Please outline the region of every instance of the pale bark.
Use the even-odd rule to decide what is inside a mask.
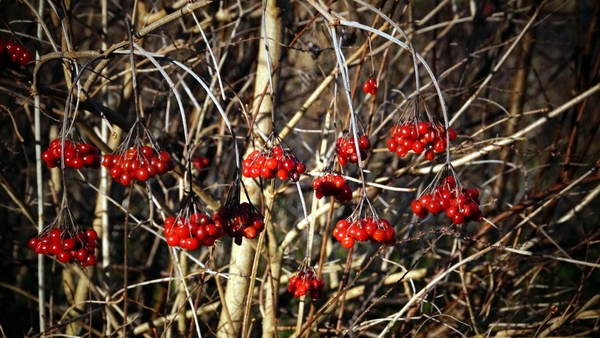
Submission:
[[[271,76],[269,69],[273,69],[273,65],[279,58],[281,48],[279,44],[281,40],[281,1],[269,0],[267,6],[263,22],[266,22],[266,29],[261,29],[261,43],[259,49],[254,94],[254,103],[252,112],[255,113],[256,121],[255,127],[260,129],[264,134],[269,135],[272,130],[272,121],[271,116],[274,100],[270,90],[265,91],[271,80],[273,85],[273,92],[276,91],[278,79],[276,75]],[[217,335],[219,337],[239,337],[243,335],[241,331],[243,322],[245,303],[247,299],[246,293],[249,288],[250,276],[252,272],[252,266],[254,254],[254,250],[249,240],[244,240],[240,246],[232,244],[229,272],[230,276],[228,280]],[[248,195],[254,204],[261,200],[262,189],[251,179],[244,180],[248,193]],[[263,323],[263,330],[271,332],[268,336],[272,336],[276,326],[274,322],[274,314],[269,314]],[[274,312],[274,304],[276,300],[269,296],[266,308]],[[255,149],[251,145],[246,151],[246,155]],[[268,42],[268,52],[265,46],[264,41]],[[266,30],[267,40],[263,39]],[[245,200],[243,192],[240,199]],[[265,199],[266,205],[270,204]],[[266,223],[267,227],[272,225]],[[266,199],[270,198],[267,194]]]

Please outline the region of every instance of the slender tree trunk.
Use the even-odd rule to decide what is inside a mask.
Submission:
[[[261,28],[261,37],[262,41],[259,48],[258,61],[254,93],[254,102],[252,112],[255,117],[255,127],[261,130],[264,134],[269,135],[272,131],[272,115],[274,99],[269,88],[271,80],[273,85],[273,92],[277,91],[278,75],[271,76],[270,71],[273,67],[273,63],[279,59],[281,49],[279,44],[282,35],[281,14],[281,1],[268,0],[263,20],[266,27]],[[252,272],[252,265],[255,251],[249,241],[244,240],[240,246],[233,244],[229,270],[230,278],[228,279],[224,303],[219,322],[218,337],[239,337],[243,335],[241,332],[245,306],[244,302],[248,299],[246,292],[249,288],[250,276]],[[263,193],[260,187],[251,178],[244,181],[251,201],[256,204],[260,201]],[[272,314],[267,314],[262,328],[272,336],[276,326],[274,322],[275,318]],[[266,307],[273,312],[276,299],[268,295]],[[254,149],[251,145],[247,150],[245,155],[249,155]],[[268,194],[264,194],[266,199],[270,198]],[[241,200],[245,198],[242,192]],[[270,223],[265,226],[272,226]],[[264,201],[268,205],[268,200]]]

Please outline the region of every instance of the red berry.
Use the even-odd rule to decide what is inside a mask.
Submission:
[[[362,90],[367,94],[376,95],[377,91],[377,85],[375,79],[372,77],[370,77],[363,85]]]
[[[446,214],[448,218],[452,219],[456,216],[455,215],[459,214],[458,208],[455,206],[451,206],[446,210]]]
[[[435,142],[433,148],[436,153],[443,153],[446,149],[446,145],[445,141],[441,140],[439,140]]]
[[[450,198],[446,198],[442,197],[439,202],[441,202],[440,203],[442,210],[446,211],[451,205],[450,200]]]
[[[166,163],[162,161],[158,161],[155,165],[156,168],[158,173],[161,174],[163,174],[169,171],[169,169]]]
[[[479,198],[479,193],[478,189],[474,188],[469,188],[471,189],[467,189],[467,192],[469,196],[473,199],[475,199]]]
[[[425,207],[426,206],[427,206],[432,199],[430,195],[426,194],[422,196],[418,200],[420,204]]]
[[[260,170],[260,175],[264,178],[269,179],[274,177],[275,176],[273,170],[265,166],[262,166]]]
[[[51,243],[59,243],[61,240],[61,238],[60,238],[63,232],[61,229],[56,228],[52,228],[48,234],[48,237]]]
[[[448,131],[448,133],[450,141],[454,140],[457,136],[457,133],[455,129],[451,128],[449,128]]]
[[[95,159],[94,155],[91,154],[87,154],[82,157],[84,164],[85,167],[91,167],[94,165]]]
[[[295,171],[296,165],[296,163],[293,159],[289,158],[283,162],[283,168],[289,172],[291,172]]]
[[[204,239],[208,236],[208,232],[207,232],[205,227],[203,226],[199,226],[196,230],[195,234],[195,238],[201,241]]]
[[[77,260],[82,263],[86,260],[88,256],[88,252],[86,249],[82,248],[78,250],[77,249],[76,256]]]
[[[20,57],[18,62],[20,66],[24,66],[30,62],[33,58],[33,54],[31,54],[31,52],[27,50],[24,50],[22,54],[21,52],[21,57]]]
[[[213,237],[206,237],[206,238],[202,240],[202,245],[209,247],[214,245],[215,241],[215,238]]]
[[[72,257],[71,258],[71,253],[68,251],[62,251],[58,253],[57,258],[60,262],[65,263],[66,263],[70,261]]]
[[[278,159],[282,156],[284,152],[282,147],[280,145],[273,147],[273,154],[274,158]]]
[[[67,238],[63,240],[62,247],[64,251],[69,251],[74,249],[76,245],[76,240],[73,238]]]
[[[425,145],[421,142],[417,140],[413,142],[412,149],[415,153],[419,155],[420,154],[424,151],[425,147]]]
[[[470,217],[473,213],[473,210],[470,204],[466,204],[461,208],[460,213],[466,218]]]
[[[366,231],[362,228],[360,227],[356,227],[353,238],[359,241],[367,241],[369,236],[368,235]]]
[[[74,159],[76,156],[76,150],[73,148],[67,148],[65,145],[64,155],[65,159]]]
[[[169,229],[173,228],[174,225],[176,221],[176,218],[172,216],[167,216],[169,217],[165,218],[164,223],[165,230],[169,230]]]
[[[342,247],[349,249],[353,247],[355,242],[353,238],[349,237],[345,237],[341,242]]]
[[[200,248],[200,244],[196,238],[192,237],[189,238],[183,239],[182,239],[180,243],[180,246],[185,249],[190,250],[196,250]]]
[[[428,212],[426,208],[422,208],[424,209],[419,213],[415,213],[415,214],[418,218],[423,219],[427,217],[428,216]]]
[[[417,131],[419,135],[426,135],[430,128],[430,123],[426,122],[418,122],[417,125]]]
[[[422,204],[417,200],[413,200],[411,203],[411,211],[412,209],[413,213],[418,214],[422,212],[423,212],[424,208]]]
[[[372,237],[377,242],[384,242],[386,238],[386,231],[382,229],[377,229],[374,233]]]
[[[257,231],[255,227],[248,226],[243,229],[243,233],[245,238],[251,239],[255,238],[257,235]]]
[[[168,162],[172,159],[171,158],[168,152],[164,151],[161,151],[159,154],[159,158],[164,162]]]
[[[454,178],[455,177],[449,176],[447,177],[445,177],[442,181],[442,185],[445,186],[447,185],[449,188],[449,190],[453,190],[456,185],[456,182]]]
[[[458,213],[454,215],[452,219],[452,222],[457,225],[462,224],[464,221],[464,216],[462,214]]]
[[[123,172],[128,173],[132,172],[132,166],[133,160],[125,160],[121,162],[121,167],[123,170]]]
[[[424,156],[426,160],[431,161],[433,161],[435,158],[435,154],[434,150],[430,149],[427,149],[425,152]]]
[[[141,147],[140,146],[139,153],[141,153],[146,159],[150,159],[154,156],[155,152],[150,146],[145,145]]]
[[[315,178],[315,180],[313,182],[313,189],[316,190],[320,188],[323,184],[323,180],[320,178]]]
[[[167,244],[170,246],[178,246],[180,242],[180,237],[176,234],[171,234],[166,237]]]
[[[249,167],[244,167],[242,170],[242,174],[243,176],[248,178],[252,177],[251,172],[251,168]]]
[[[363,83],[362,89],[365,94],[369,94],[371,91],[371,86],[369,82],[367,81]]]
[[[47,254],[49,250],[49,243],[40,242],[36,247],[35,251],[39,254]]]
[[[333,180],[333,184],[338,188],[343,188],[346,183],[346,181],[344,177],[340,175],[335,175]]]
[[[281,180],[285,180],[289,178],[289,173],[288,171],[284,169],[281,169],[277,171],[277,177]]]
[[[17,45],[13,42],[9,42],[11,41],[7,42],[5,47],[7,52],[10,54],[12,54],[16,46]]]
[[[398,145],[392,138],[388,138],[386,141],[386,145],[389,151],[391,152],[395,152],[398,146]]]
[[[73,158],[71,162],[71,166],[75,169],[81,169],[84,167],[85,163],[83,159],[81,158]]]
[[[89,229],[87,230],[86,230],[85,234],[89,242],[92,242],[96,240],[98,236],[96,231],[93,229]]]
[[[147,168],[146,167],[142,167],[138,169],[136,173],[136,179],[140,181],[145,181],[149,179],[150,175],[150,174]]]
[[[430,213],[435,214],[439,214],[442,210],[441,204],[436,200],[432,199],[426,206],[427,209]]]
[[[372,222],[367,222],[363,227],[368,236],[372,236],[375,232],[377,229],[377,225]]]
[[[396,152],[397,156],[402,157],[406,156],[408,153],[410,149],[404,146],[399,146],[396,150]]]
[[[85,262],[86,264],[86,266],[92,266],[96,264],[97,260],[96,256],[93,254],[89,254],[91,255],[88,255]]]
[[[343,229],[344,231],[348,229],[349,225],[349,222],[347,220],[343,219],[341,220],[339,220],[336,224],[336,228]]]
[[[124,173],[122,174],[121,174],[119,182],[123,185],[126,186],[130,184],[134,178],[133,176],[128,173]]]
[[[302,162],[298,162],[297,164],[296,162],[296,172],[299,174],[303,174],[306,170],[306,165],[303,163]]]
[[[35,250],[38,245],[40,242],[39,238],[37,237],[32,237],[28,243],[28,245],[31,249]],[[0,43],[2,42],[1,40]]]
[[[219,232],[219,228],[214,224],[207,224],[205,227],[205,228],[207,232],[210,236],[216,236]]]
[[[266,167],[272,170],[276,170],[278,166],[278,160],[275,158],[270,158],[265,161],[265,167]]]
[[[363,150],[367,150],[371,148],[370,140],[368,136],[366,135],[361,135],[359,138],[359,149]]]

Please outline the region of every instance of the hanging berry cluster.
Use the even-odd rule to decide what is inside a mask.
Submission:
[[[195,194],[192,192],[187,196],[179,213],[175,216],[169,216],[164,219],[164,233],[168,246],[177,247],[191,251],[200,249],[203,245],[209,247],[214,245],[216,240],[224,236],[224,232],[222,228],[216,225],[213,219],[208,215]]]
[[[395,153],[400,157],[404,157],[411,151],[418,155],[424,153],[424,157],[431,162],[435,159],[435,155],[445,152],[447,145],[445,128],[438,122],[426,122],[422,121],[416,122],[408,120],[394,125],[390,131],[390,135],[386,142],[387,147],[390,152]],[[453,128],[449,128],[448,135],[450,141],[454,140],[457,136],[456,132]]]
[[[353,214],[346,219],[339,220],[336,225],[333,231],[333,235],[341,244],[344,248],[349,249],[353,247],[356,241],[365,242],[369,241],[377,243],[382,243],[388,246],[392,246],[396,243],[395,234],[395,230],[391,225],[388,220],[378,217],[370,202],[367,197],[363,197],[357,208],[354,210]],[[367,212],[362,211],[365,202],[367,205]]]
[[[333,235],[341,244],[344,248],[349,249],[353,247],[356,241],[365,242],[369,241],[378,243],[382,243],[388,246],[394,245],[396,242],[394,228],[390,225],[389,220],[370,217],[353,219],[353,218],[339,220],[336,224],[336,226],[333,231]]]
[[[130,147],[124,152],[120,154],[105,154],[102,161],[102,165],[109,170],[110,175],[117,181],[125,186],[129,185],[133,180],[145,181],[159,174],[163,174],[173,170],[175,166],[174,162],[170,157],[169,153],[165,151],[157,151],[149,146],[145,145],[143,146],[134,146]]]
[[[164,219],[164,232],[166,239],[168,245],[174,247],[178,246],[187,250],[197,250],[204,246],[210,247],[214,245],[215,241],[223,236],[224,232],[222,228],[217,226],[212,218],[207,214],[199,212],[187,213],[185,209],[177,217],[171,216]]]
[[[463,188],[461,184],[452,176],[445,176],[440,180],[438,179],[439,184],[434,184],[422,194],[420,198],[412,201],[411,206],[412,211],[420,218],[425,218],[430,213],[436,215],[444,212],[447,217],[456,225],[473,221],[478,222],[483,219],[483,214],[479,207],[479,191],[475,188]]]
[[[83,231],[76,225],[68,208],[63,208],[56,221],[47,227],[38,235],[30,239],[28,246],[38,254],[46,255],[51,257],[56,256],[59,261],[65,263],[72,262],[77,263],[83,267],[92,266],[96,264],[97,260],[95,253],[97,234],[95,230],[91,229]],[[56,224],[61,224],[63,225],[57,228]],[[59,219],[63,222],[59,223]]]
[[[346,180],[342,175],[335,173],[326,173],[322,176],[316,178],[313,182],[313,187],[315,191],[315,195],[318,200],[324,197],[334,196],[340,203],[351,201],[352,199],[352,189]]]
[[[250,239],[255,238],[264,228],[264,222],[263,217],[257,209],[250,203],[246,202],[240,203],[239,199],[240,193],[240,187],[241,181],[236,180],[231,187],[228,194],[227,201],[218,211],[214,216],[215,224],[223,229],[230,238],[234,238],[236,244],[241,245],[243,237]]]
[[[66,139],[64,142],[64,155],[65,167],[69,167],[77,169],[88,168],[98,169],[100,166],[100,154],[98,148],[91,144],[85,143],[82,141],[74,141]],[[52,140],[47,150],[42,153],[42,158],[49,168],[54,168],[60,166],[61,162],[63,145],[60,138]]]
[[[431,161],[435,160],[436,154],[446,153],[448,143],[456,138],[457,134],[453,128],[448,128],[447,133],[445,127],[437,120],[432,116],[425,100],[419,93],[409,101],[405,107],[403,115],[398,123],[394,124],[390,131],[390,136],[386,139],[386,143],[388,150],[400,157],[404,157],[410,152],[420,155],[423,154],[426,160]]]
[[[352,135],[348,134],[338,138],[336,142],[336,150],[338,161],[342,166],[346,165],[349,162],[354,163],[358,163],[358,156],[356,150],[355,139]],[[364,134],[360,134],[358,138],[358,147],[360,154],[360,159],[365,160],[367,156],[367,151],[371,149],[371,144],[368,135]]]
[[[364,93],[367,94],[376,95],[378,87],[377,86],[376,80],[371,76],[368,80],[364,82],[362,88]]]
[[[293,294],[296,299],[307,294],[307,292],[312,299],[319,299],[323,297],[323,293],[324,283],[323,279],[319,278],[316,273],[312,268],[301,267],[301,270],[295,275],[290,278],[287,290],[289,293]]]
[[[300,179],[300,175],[306,171],[306,167],[303,163],[299,161],[290,149],[284,149],[282,146],[278,145],[269,150],[255,150],[249,154],[247,158],[242,163],[242,173],[244,177],[251,178],[255,178],[262,177],[266,179],[271,179],[276,177],[283,181],[289,178],[291,182],[296,182]]]
[[[222,227],[230,238],[234,238],[237,245],[241,244],[242,236],[251,239],[255,238],[264,228],[263,216],[248,202],[242,202],[244,203],[227,205],[221,207],[214,217],[215,223]]]
[[[193,158],[192,163],[197,170],[199,171],[203,171],[207,169],[210,165],[210,160],[209,158],[205,156],[198,155]]]
[[[24,66],[30,62],[33,58],[33,54],[26,49],[23,45],[10,41],[0,39],[0,70],[8,66],[10,67],[19,66]]]
[[[175,164],[168,152],[160,150],[156,142],[148,131],[140,122],[136,122],[124,141],[113,154],[107,154],[103,156],[102,165],[109,170],[109,174],[118,182],[125,186],[130,185],[134,180],[145,181],[159,174],[164,174],[175,169]],[[142,138],[145,137],[149,140],[150,145],[144,145]]]

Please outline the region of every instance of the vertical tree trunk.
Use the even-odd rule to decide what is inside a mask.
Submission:
[[[260,129],[264,134],[269,135],[272,131],[272,121],[271,116],[274,100],[269,89],[263,95],[271,80],[273,85],[273,93],[277,90],[278,76],[269,74],[274,65],[269,63],[276,62],[279,58],[281,48],[279,44],[282,36],[281,13],[281,1],[275,0],[266,0],[266,9],[263,20],[267,27],[261,28],[261,43],[259,49],[252,111],[255,115],[255,127]],[[231,252],[231,257],[229,271],[230,276],[228,280],[218,330],[218,337],[240,337],[244,334],[241,332],[244,313],[244,303],[247,298],[246,292],[249,288],[250,278],[254,253],[253,247],[245,239],[240,246],[233,244]],[[259,186],[251,179],[246,179],[244,182],[248,191],[248,195],[254,204],[260,202],[262,191]],[[263,329],[272,333],[275,329],[274,316],[266,315],[272,319],[264,322]],[[269,296],[267,307],[274,311],[273,307],[275,300]],[[253,151],[253,147],[247,147],[246,155]],[[242,192],[241,200],[245,198]],[[268,45],[268,51],[266,46],[264,40]],[[265,196],[266,199],[271,197]],[[268,200],[264,200],[268,204]]]

